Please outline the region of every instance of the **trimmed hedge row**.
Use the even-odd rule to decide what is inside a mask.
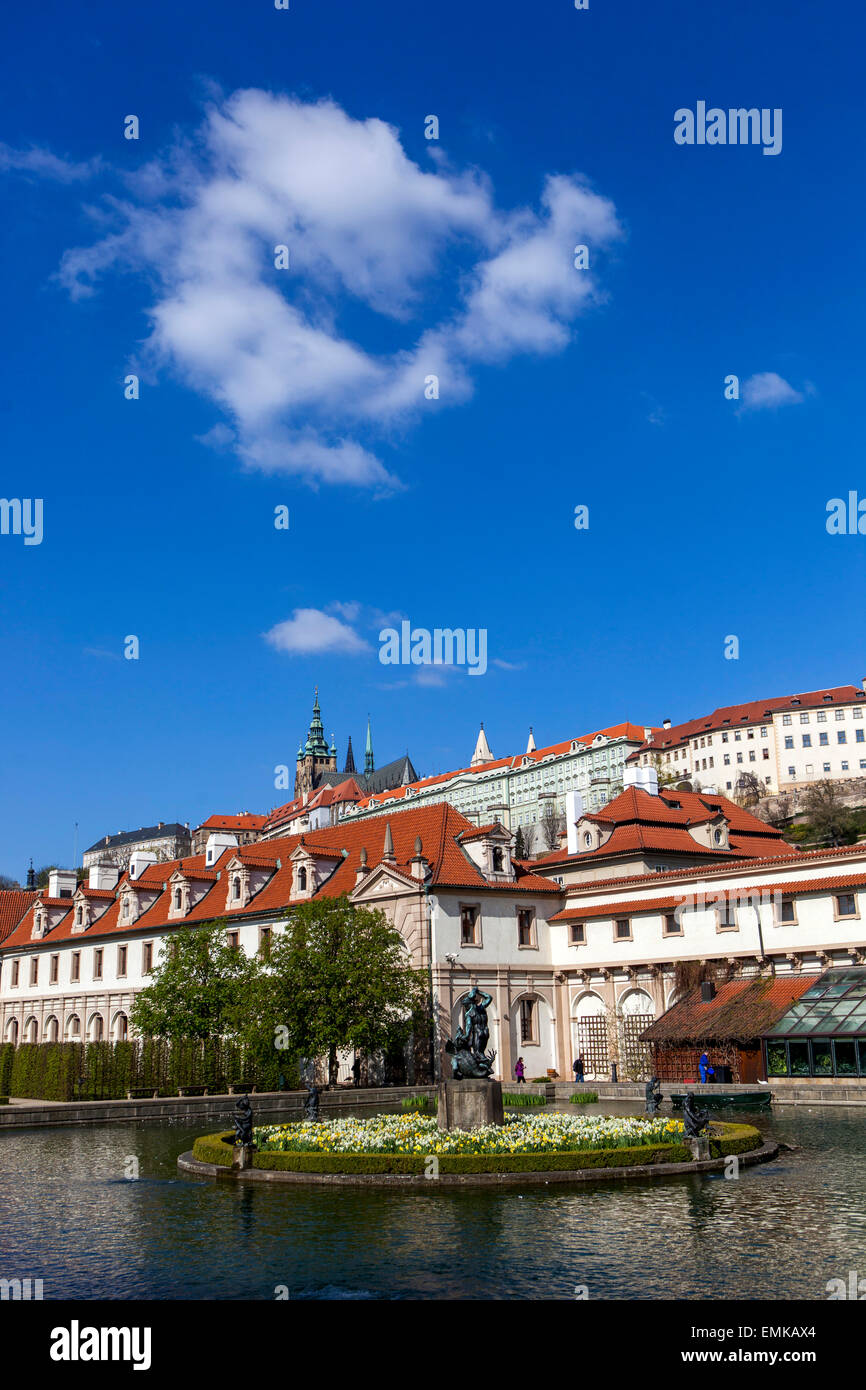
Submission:
[[[691,1149],[685,1144],[658,1144],[620,1148],[551,1153],[499,1154],[437,1154],[440,1173],[462,1174],[536,1172],[685,1163],[692,1160]],[[423,1175],[429,1155],[401,1154],[338,1154],[254,1152],[253,1167],[266,1170],[322,1174],[396,1174]],[[725,1125],[725,1134],[711,1141],[711,1156],[720,1157],[757,1148],[763,1141],[757,1129],[742,1125]],[[229,1133],[203,1136],[194,1140],[193,1155],[199,1161],[220,1166],[231,1166],[234,1135]]]
[[[0,1093],[16,1097],[59,1101],[119,1099],[136,1090],[176,1095],[180,1088],[199,1087],[222,1093],[239,1080],[248,1080],[260,1090],[277,1090],[281,1070],[288,1090],[299,1087],[299,1068],[274,1054],[261,1063],[246,1055],[237,1044],[221,1042],[139,1040],[124,1042],[9,1044],[0,1044]]]

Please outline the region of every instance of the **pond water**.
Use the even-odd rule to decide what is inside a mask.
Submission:
[[[429,1188],[397,1191],[219,1183],[177,1174],[176,1159],[202,1130],[180,1122],[0,1132],[0,1277],[43,1279],[45,1298],[273,1299],[280,1285],[292,1299],[572,1299],[579,1285],[594,1299],[825,1299],[827,1280],[866,1272],[866,1109],[782,1107],[767,1115],[732,1114],[799,1148],[770,1163],[743,1170],[738,1180],[684,1175],[658,1181],[496,1189]],[[637,1113],[632,1106],[605,1104],[597,1112]]]

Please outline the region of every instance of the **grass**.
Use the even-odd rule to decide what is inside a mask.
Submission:
[[[599,1098],[598,1093],[593,1091],[574,1093],[570,1098],[570,1103],[577,1104],[587,1104],[596,1103]]]
[[[503,1093],[503,1105],[510,1107],[542,1106],[547,1104],[546,1097],[532,1093],[524,1092],[511,1094]]]

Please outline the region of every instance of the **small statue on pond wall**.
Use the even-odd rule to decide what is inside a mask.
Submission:
[[[308,1092],[305,1104],[304,1111],[305,1120],[312,1121],[320,1121],[320,1094],[321,1088],[314,1083],[308,1085]]]
[[[237,1101],[233,1118],[235,1130],[235,1144],[247,1148],[254,1148],[253,1135],[253,1114],[249,1096],[245,1094]]]
[[[709,1111],[705,1109],[698,1109],[694,1093],[687,1093],[683,1100],[683,1119],[686,1138],[696,1138],[709,1128]]]
[[[647,1115],[656,1115],[659,1111],[660,1106],[663,1098],[659,1078],[654,1076],[645,1084],[645,1107]]]

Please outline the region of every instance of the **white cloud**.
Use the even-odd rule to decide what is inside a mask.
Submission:
[[[32,147],[27,150],[15,149],[0,141],[0,171],[10,171],[35,174],[39,177],[52,179],[62,183],[71,183],[89,179],[101,169],[103,163],[98,157],[82,162],[75,162],[60,158],[51,152],[39,147]]]
[[[505,361],[517,354],[559,352],[569,343],[575,318],[603,298],[596,276],[603,251],[622,234],[613,205],[572,176],[552,175],[543,184],[539,209],[497,210],[489,182],[479,171],[453,171],[439,150],[427,171],[408,158],[394,129],[378,119],[355,120],[332,101],[311,103],[248,89],[213,104],[196,133],[125,178],[127,196],[106,203],[111,222],[99,241],[66,252],[59,276],[73,296],[89,295],[113,267],[136,271],[153,294],[146,354],[213,402],[236,434],[236,452],[249,469],[386,490],[400,485],[378,457],[378,438],[431,408],[424,395],[425,376],[439,376],[441,403],[455,404],[471,395],[474,364]],[[386,355],[361,341],[359,323],[371,324],[371,342],[382,340],[370,313],[392,320],[389,336],[404,343]],[[573,246],[584,241],[591,248],[591,270],[574,269]],[[274,247],[289,247],[290,269],[274,268]]]
[[[803,394],[790,385],[784,378],[773,372],[765,372],[752,375],[741,384],[741,410],[775,409],[785,405],[800,403],[804,400]]]
[[[314,608],[301,608],[294,611],[291,618],[277,624],[262,636],[276,650],[295,655],[327,653],[361,654],[370,651],[368,643],[363,640],[348,623],[333,615]]]

